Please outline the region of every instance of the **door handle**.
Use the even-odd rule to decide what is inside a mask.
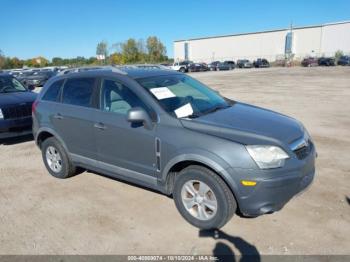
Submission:
[[[105,130],[106,128],[106,126],[102,123],[96,123],[95,122],[94,127],[101,130]]]
[[[62,115],[58,113],[59,114],[57,114],[53,116],[54,118],[59,120],[63,119],[63,116]]]

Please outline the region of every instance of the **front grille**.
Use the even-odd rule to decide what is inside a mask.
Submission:
[[[294,152],[299,160],[305,159],[310,153],[312,151],[313,145],[311,141],[309,139],[308,144],[308,145],[303,147],[296,150],[294,150]]]
[[[23,105],[19,105],[6,108],[3,108],[2,110],[4,117],[4,119],[15,119],[22,118],[26,117],[31,116],[32,112],[31,108],[31,104],[27,104]]]

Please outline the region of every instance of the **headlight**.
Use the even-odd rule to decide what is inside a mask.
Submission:
[[[250,145],[246,146],[247,150],[250,155],[254,160],[259,167],[259,168],[264,169],[283,167],[285,160],[289,158],[288,154],[282,149],[281,148],[276,146],[262,145]]]
[[[3,119],[4,118],[1,108],[0,111],[0,119]]]

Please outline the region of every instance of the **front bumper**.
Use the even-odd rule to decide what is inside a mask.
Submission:
[[[4,139],[14,137],[28,135],[32,133],[32,117],[26,117],[17,119],[0,120],[0,139]]]
[[[313,181],[315,174],[315,164],[316,152],[314,148],[304,160],[294,160],[298,165],[293,168],[289,167],[287,169],[281,168],[266,170],[238,169],[237,168],[230,170],[235,177],[237,187],[236,190],[236,196],[241,213],[246,216],[258,216],[264,214],[271,213],[279,210],[292,198],[306,189]],[[253,180],[257,182],[256,186],[248,187],[244,186],[239,182],[242,180]]]

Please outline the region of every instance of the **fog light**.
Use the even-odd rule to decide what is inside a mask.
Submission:
[[[254,186],[258,183],[254,181],[242,180],[241,180],[241,184],[244,186]]]

